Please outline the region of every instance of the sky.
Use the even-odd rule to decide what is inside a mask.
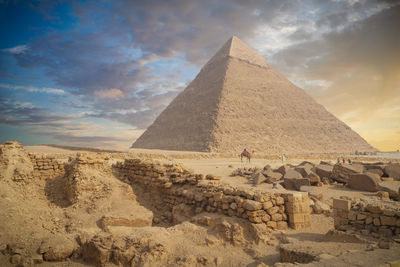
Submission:
[[[400,149],[400,0],[311,0],[241,1],[237,0],[171,1],[89,1],[64,1],[52,0],[36,1],[0,0],[0,142],[16,139],[25,145],[52,144],[119,149],[126,149],[138,138],[172,100],[197,74],[201,68],[232,35],[236,35],[266,58],[267,63],[305,91],[379,150],[390,151]]]

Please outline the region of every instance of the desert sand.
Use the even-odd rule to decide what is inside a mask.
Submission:
[[[332,182],[315,186],[303,186],[300,191],[307,191],[311,201],[314,196],[321,198],[322,208],[313,208],[310,201],[310,225],[296,230],[289,227],[281,229],[267,227],[265,223],[252,223],[242,218],[221,213],[202,210],[194,213],[189,204],[177,204],[170,210],[165,207],[165,200],[142,184],[126,180],[113,166],[124,163],[126,159],[136,159],[141,162],[151,162],[158,161],[169,166],[181,166],[198,174],[212,174],[219,179],[210,183],[263,192],[297,192],[282,188],[273,190],[273,184],[264,182],[257,185],[247,177],[230,175],[237,169],[255,170],[269,164],[273,170],[285,164],[299,165],[305,158],[288,158],[284,161],[279,159],[255,158],[250,163],[240,161],[239,157],[225,157],[221,154],[137,149],[118,153],[75,151],[44,146],[36,147],[23,147],[14,142],[2,147],[1,158],[0,203],[0,266],[218,266],[290,266],[295,265],[314,266],[394,266],[389,264],[400,260],[399,234],[390,237],[379,235],[363,235],[352,230],[346,231],[335,230],[332,200],[336,198],[380,200],[379,193],[354,190],[342,183]],[[306,159],[316,165],[322,160],[337,163],[334,156],[313,156]],[[400,209],[398,201],[387,198],[386,202]],[[364,158],[365,163],[376,162],[378,159]],[[52,166],[51,171],[45,166]],[[388,163],[386,159],[378,160]],[[361,160],[354,156],[353,160]]]

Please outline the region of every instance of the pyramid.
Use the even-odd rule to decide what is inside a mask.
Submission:
[[[272,154],[329,153],[336,153],[360,151],[371,152],[376,150],[348,126],[330,113],[302,90],[293,84],[281,74],[272,68],[266,63],[265,59],[234,35],[223,46],[204,66],[196,77],[169,105],[157,118],[151,126],[137,139],[131,148],[140,148],[187,151],[220,152],[239,152],[246,148],[251,151]]]

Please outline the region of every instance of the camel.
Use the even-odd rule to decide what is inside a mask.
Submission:
[[[239,155],[242,163],[243,161],[243,157],[246,157],[247,158],[249,163],[251,162],[251,156],[250,152],[246,151],[244,151]]]

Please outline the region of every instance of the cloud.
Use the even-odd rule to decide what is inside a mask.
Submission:
[[[101,98],[112,99],[120,98],[124,96],[124,94],[120,89],[114,88],[110,88],[112,89],[101,91],[95,91],[94,93]]]
[[[16,126],[24,126],[25,131],[35,135],[52,137],[60,143],[64,144],[80,146],[105,148],[114,149],[127,149],[133,140],[137,138],[142,132],[117,123],[110,123],[105,124],[88,121],[88,117],[71,114],[65,115],[56,114],[47,109],[37,107],[31,103],[15,101],[7,99],[0,95],[0,129],[2,124]],[[118,131],[118,135],[114,134]]]
[[[22,54],[29,50],[28,46],[26,45],[17,45],[19,46],[10,47],[12,48],[1,49],[0,51],[9,53],[14,54]]]
[[[57,94],[62,95],[66,93],[64,90],[56,88],[42,88],[31,86],[13,85],[0,83],[0,88],[4,88],[12,90],[22,90],[30,92],[36,92],[52,94]]]
[[[313,0],[299,1],[282,0],[259,1],[218,1],[206,0],[199,4],[195,1],[127,1],[108,2],[71,2],[72,17],[76,22],[74,27],[48,31],[31,39],[27,45],[6,49],[4,56],[14,57],[22,69],[43,69],[47,77],[71,96],[70,104],[64,100],[64,105],[80,107],[87,118],[115,120],[137,129],[143,129],[148,126],[194,75],[196,70],[206,62],[231,35],[236,35],[267,57],[267,62],[305,89],[332,112],[348,123],[356,123],[356,118],[372,118],[399,93],[399,29],[392,25],[400,25],[399,2],[370,0],[358,1],[317,1]],[[49,20],[59,21],[61,15],[52,1],[39,1],[31,7]],[[360,131],[366,128],[366,124],[356,124]],[[193,73],[187,72],[188,67],[193,68]],[[6,65],[1,62],[1,70]]]

